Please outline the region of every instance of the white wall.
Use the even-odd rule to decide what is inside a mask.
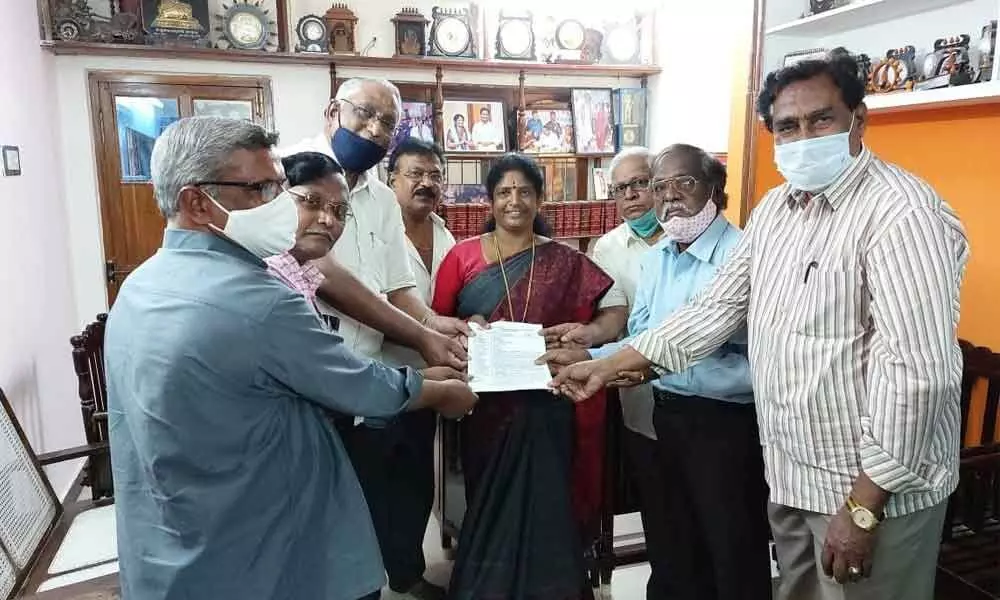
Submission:
[[[0,257],[0,383],[37,453],[65,448],[83,443],[82,424],[68,340],[77,326],[70,272],[67,215],[62,198],[60,159],[57,133],[62,129],[56,115],[54,58],[39,50],[37,33],[32,24],[38,22],[34,1],[4,2],[5,13],[0,22],[0,84],[0,144],[20,146],[21,177],[0,177]],[[64,494],[75,475],[78,464],[66,464],[50,468],[49,475],[57,494]]]
[[[663,69],[661,74],[650,79],[650,110],[649,143],[652,148],[661,148],[672,143],[690,143],[711,152],[724,152],[728,151],[733,61],[736,57],[734,45],[736,28],[749,28],[752,24],[735,21],[744,11],[731,10],[732,3],[750,0],[671,0],[656,14],[654,62]]]

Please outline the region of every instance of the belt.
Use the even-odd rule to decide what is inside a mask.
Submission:
[[[699,396],[693,395],[682,395],[660,389],[654,387],[653,390],[654,401],[656,405],[666,404],[672,402],[693,400],[699,398]]]

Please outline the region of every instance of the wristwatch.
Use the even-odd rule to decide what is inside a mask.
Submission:
[[[879,525],[881,517],[874,514],[871,510],[857,502],[853,497],[849,495],[846,501],[846,506],[850,512],[851,518],[854,524],[861,529],[867,532],[871,532]]]

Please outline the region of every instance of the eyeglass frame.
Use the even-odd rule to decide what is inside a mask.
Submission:
[[[630,190],[634,192],[649,191],[651,190],[652,177],[636,177],[623,184],[612,184],[607,186],[607,191],[610,198],[623,198],[626,191]]]
[[[196,187],[212,186],[237,187],[259,194],[264,204],[267,203],[278,197],[282,192],[287,191],[287,180],[283,179],[277,180],[272,179],[253,182],[227,181],[216,181],[210,180],[194,182],[188,185]],[[277,186],[272,196],[268,197],[264,194],[264,188],[270,185]]]
[[[328,212],[336,219],[341,222],[346,222],[347,219],[353,215],[349,202],[335,201],[324,201],[323,206],[317,209],[309,209],[312,210],[319,210],[324,212]],[[308,201],[317,200],[322,201],[318,194],[308,193],[302,193],[290,187],[287,192],[301,201]]]
[[[435,173],[431,171],[412,171],[402,172],[398,170],[393,173],[400,176],[411,182],[416,183],[420,182],[429,177],[435,175]],[[437,178],[436,182],[433,178],[429,179],[431,183],[437,185],[443,185],[446,180],[446,174],[442,171],[438,170],[436,174]]]
[[[677,191],[683,194],[688,195],[694,192],[697,187],[701,182],[699,178],[689,175],[680,175],[675,177],[655,179],[651,179],[649,183],[649,190],[653,195],[658,195],[663,192],[657,192],[656,188],[657,184],[673,187]],[[687,191],[677,186],[680,180],[690,180],[691,189]],[[665,187],[663,191],[667,191]]]
[[[356,118],[367,124],[373,120],[377,120],[388,132],[392,133],[396,132],[400,123],[398,115],[395,121],[387,122],[385,119],[386,113],[374,111],[367,107],[359,105],[352,101],[345,98],[335,99],[335,101],[344,102],[351,106]]]

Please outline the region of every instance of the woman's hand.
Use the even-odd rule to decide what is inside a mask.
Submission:
[[[584,324],[572,322],[574,323],[566,323],[542,329],[539,334],[545,337],[547,349],[563,348],[576,349],[585,349],[593,346],[594,338],[594,334],[591,328]]]
[[[474,315],[468,319],[468,323],[477,325],[483,329],[489,329],[490,325],[483,316],[479,315]]]

